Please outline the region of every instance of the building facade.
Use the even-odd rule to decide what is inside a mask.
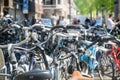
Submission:
[[[115,18],[116,20],[118,18],[118,14],[120,14],[120,0],[114,0],[114,6]]]
[[[0,0],[0,17],[4,16],[3,15],[3,0]]]
[[[43,13],[44,11],[43,17],[50,17],[54,12],[56,15],[57,16],[64,16],[65,18],[69,18],[67,17],[71,14],[72,15],[76,15],[76,8],[73,0],[43,0]]]
[[[43,0],[43,13],[44,11],[43,17],[49,17],[54,13],[60,16],[61,15],[62,17],[63,13],[63,10],[62,12],[63,6],[63,4],[62,0]]]
[[[35,18],[38,19],[40,18],[43,13],[43,7],[42,0],[35,0]]]
[[[71,16],[69,15],[73,16],[76,15],[76,8],[75,4],[73,0],[0,0],[0,16],[3,16],[8,13],[13,16],[19,20],[22,20],[24,17],[27,18],[31,19],[34,15],[36,19],[40,19],[41,17],[45,17],[50,18],[53,13],[56,14],[57,17],[62,16],[63,16],[68,19]],[[27,9],[26,7],[24,11],[23,9],[24,5],[27,5],[23,2],[28,1],[28,11],[25,10]]]
[[[31,19],[34,15],[36,19],[40,17],[41,17],[42,13],[43,13],[42,4],[42,0],[0,0],[0,15],[1,17],[7,14],[8,13],[17,19],[21,21],[22,20],[25,18]],[[24,6],[25,5],[26,6],[27,5],[26,9]],[[29,4],[24,3],[26,2]]]
[[[9,13],[9,10],[13,9],[13,0],[0,0],[0,17],[1,17]]]

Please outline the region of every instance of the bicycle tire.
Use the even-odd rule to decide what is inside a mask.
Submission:
[[[109,55],[107,55],[103,53],[98,60],[98,69],[97,67],[99,78],[100,76],[100,80],[105,80],[107,76],[108,77],[112,79],[115,75],[115,68],[114,63],[111,56]],[[103,63],[101,62],[105,61],[107,64],[106,65]],[[107,61],[108,61],[108,62],[107,63]],[[104,64],[104,65],[103,66],[103,64]],[[107,70],[107,71],[106,72],[106,70]]]

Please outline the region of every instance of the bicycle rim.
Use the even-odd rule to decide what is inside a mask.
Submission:
[[[98,62],[99,60],[98,69],[98,74],[101,80],[105,80],[106,78],[107,77],[112,78],[113,77],[115,73],[114,72],[114,64],[110,56],[104,54],[99,58]]]

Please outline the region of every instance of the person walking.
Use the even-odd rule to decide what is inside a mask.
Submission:
[[[80,19],[78,19],[77,23],[78,21],[78,25],[81,25]]]
[[[120,33],[120,23],[118,24],[117,25],[117,31],[119,35]],[[119,12],[118,19],[117,18],[116,22],[120,22],[120,14]]]
[[[119,22],[114,22],[113,19],[114,18],[113,14],[109,14],[109,17],[107,21],[107,29],[108,33],[109,33],[113,34],[116,26],[117,24],[118,26]]]
[[[31,25],[35,24],[36,22],[36,20],[34,16],[33,16],[31,21]]]
[[[66,26],[66,22],[64,17],[62,16],[61,20],[59,21],[59,25],[64,26]]]
[[[51,19],[53,23],[53,26],[57,25],[56,24],[57,18],[54,12],[51,16]]]
[[[72,23],[73,25],[77,25],[78,23],[78,22],[77,18],[74,18]]]
[[[87,26],[91,24],[91,20],[88,18],[86,18],[85,23],[86,27]]]
[[[91,26],[95,26],[96,22],[96,19],[93,17],[91,21]]]
[[[62,17],[60,15],[59,18],[57,21],[56,25],[59,25],[60,21]]]

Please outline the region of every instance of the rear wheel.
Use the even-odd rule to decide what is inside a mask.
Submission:
[[[76,58],[72,57],[71,57],[68,68],[67,70],[69,74],[72,74],[75,70],[79,70],[78,69],[79,64],[77,67],[77,63]]]
[[[57,63],[56,67],[55,67],[55,70],[54,70],[54,80],[67,80],[68,79],[68,73],[67,73],[68,63],[70,58],[66,58],[66,59],[62,60],[62,58],[64,58],[67,55],[66,52],[63,51],[59,52],[59,54],[55,57],[55,60]],[[60,60],[61,59],[61,60]]]
[[[115,69],[115,65],[113,61],[111,56],[109,55],[107,55],[103,53],[98,60],[99,61],[98,68],[98,73],[101,80],[104,80],[107,79],[105,78],[110,79],[114,77],[116,73]]]

